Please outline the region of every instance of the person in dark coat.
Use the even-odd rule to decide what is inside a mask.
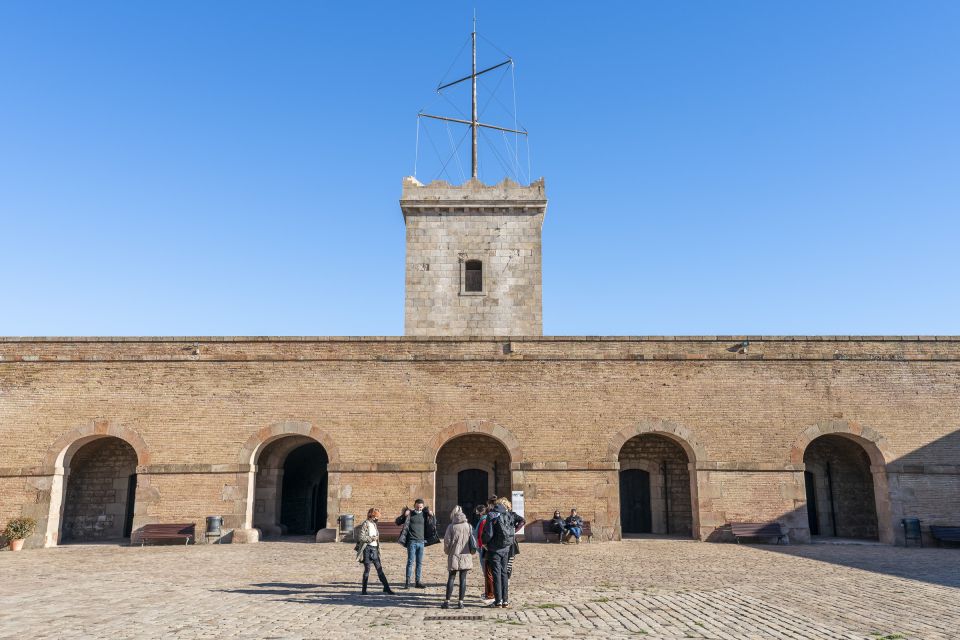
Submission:
[[[436,518],[426,506],[423,500],[419,498],[415,501],[413,510],[405,508],[403,513],[396,519],[395,523],[403,527],[398,542],[407,548],[407,562],[404,589],[409,587],[415,564],[415,588],[425,589],[422,579],[422,570],[425,546],[438,543],[439,539],[437,529]]]
[[[561,541],[566,533],[566,523],[559,510],[555,510],[552,520],[550,522],[552,532],[557,533]]]
[[[483,539],[487,563],[493,576],[494,602],[491,607],[509,608],[509,585],[508,566],[514,551],[515,527],[509,501],[504,498],[500,498],[493,509],[488,514],[483,529]]]

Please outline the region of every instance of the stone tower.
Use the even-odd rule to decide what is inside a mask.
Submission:
[[[405,334],[411,336],[542,336],[542,286],[541,231],[547,203],[543,178],[525,187],[507,179],[491,187],[474,178],[457,187],[441,180],[425,185],[410,176],[404,179],[400,204],[406,224],[406,279]]]

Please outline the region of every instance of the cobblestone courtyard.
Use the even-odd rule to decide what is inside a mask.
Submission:
[[[680,638],[945,639],[960,636],[960,549],[909,549],[862,545],[752,546],[649,539],[575,546],[524,544],[511,585],[512,610],[481,609],[478,576],[473,572],[467,610],[446,612],[438,608],[445,572],[440,548],[427,549],[426,590],[398,591],[398,596],[358,595],[360,567],[353,560],[351,545],[278,542],[250,545],[136,548],[113,546],[75,546],[0,554],[0,635],[4,638],[216,638],[343,638],[361,635],[384,637],[425,637],[502,632],[517,638],[610,637]],[[404,550],[386,542],[384,568],[395,586],[402,582]],[[432,620],[481,615],[480,621]]]

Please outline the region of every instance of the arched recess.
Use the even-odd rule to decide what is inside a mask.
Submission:
[[[479,433],[488,435],[499,441],[507,450],[513,463],[525,460],[519,441],[508,429],[491,421],[482,420],[466,420],[452,424],[441,430],[433,436],[426,447],[423,461],[429,464],[435,464],[437,455],[441,447],[456,436],[472,433]]]
[[[449,520],[449,511],[470,493],[469,503],[479,499],[481,484],[488,497],[492,492],[509,498],[513,489],[522,489],[522,472],[515,469],[524,456],[518,441],[506,428],[487,420],[470,420],[452,424],[434,435],[428,444],[424,461],[434,468],[433,486],[427,488],[427,494],[431,496],[441,525]],[[479,472],[467,475],[477,484],[473,491],[459,485],[468,478],[460,474],[472,470]],[[486,474],[485,482],[481,482],[482,474]]]
[[[50,470],[49,505],[45,522],[38,523],[38,528],[44,532],[43,547],[57,546],[61,541],[61,527],[63,519],[71,464],[76,454],[89,444],[97,440],[108,438],[116,438],[132,449],[137,460],[134,471],[150,463],[151,453],[144,439],[132,428],[107,420],[97,419],[62,434],[48,449],[44,457],[44,467]],[[135,486],[135,496],[124,496],[124,500],[130,499],[132,506],[132,522],[128,524],[136,531],[140,520],[145,515],[148,504],[156,500],[157,496],[150,486],[148,476],[136,478],[134,483],[123,489],[124,493]]]
[[[856,444],[869,461],[869,473],[872,478],[872,487],[877,526],[877,536],[881,542],[891,544],[895,542],[894,511],[888,484],[886,465],[893,458],[884,437],[874,429],[852,421],[833,420],[817,423],[805,429],[795,441],[790,452],[791,462],[798,465],[809,463],[804,483],[813,482],[814,486],[804,487],[809,490],[808,500],[821,496],[820,507],[825,499],[833,502],[837,491],[844,488],[836,486],[833,477],[825,478],[824,465],[819,464],[821,457],[825,465],[827,455],[825,451],[814,451],[817,456],[811,459],[811,445],[816,443],[815,448],[821,448],[830,441],[823,436],[839,438]],[[835,527],[839,514],[816,509],[823,512],[818,519],[825,525],[824,530],[830,533],[841,531]],[[813,522],[807,514],[808,527],[812,528]],[[869,491],[863,490],[859,492],[867,495]]]
[[[263,532],[267,535],[285,533],[280,521],[283,503],[277,490],[282,486],[284,465],[289,455],[310,443],[319,443],[322,447],[327,467],[339,464],[339,449],[329,435],[309,422],[301,421],[285,421],[262,428],[249,437],[239,451],[239,463],[248,470],[243,495],[243,536],[234,536],[235,541],[256,541],[260,535],[250,533],[265,515],[267,526]],[[324,482],[327,526],[331,526],[331,519],[336,517],[339,509],[339,484],[336,473],[326,473]],[[259,494],[263,509],[261,514],[255,513]],[[258,490],[258,480],[265,485]],[[265,494],[272,493],[272,498]]]
[[[647,419],[623,429],[615,434],[609,441],[607,459],[618,466],[609,483],[617,488],[617,498],[610,501],[611,520],[614,525],[616,537],[622,537],[621,498],[621,483],[628,479],[623,477],[622,472],[639,471],[645,472],[650,501],[649,507],[650,529],[652,533],[672,533],[680,530],[687,532],[694,538],[700,538],[700,519],[698,493],[697,462],[708,459],[706,451],[689,428],[669,421],[654,419]],[[621,455],[628,443],[648,440],[654,446],[658,437],[672,444],[677,451],[673,461],[674,471],[681,480],[689,485],[689,505],[683,509],[682,519],[674,516],[675,522],[671,523],[670,516],[677,503],[671,504],[667,493],[672,490],[667,474],[670,470],[670,461],[643,457],[622,459]],[[685,519],[689,517],[689,530]],[[682,468],[685,459],[686,469]]]
[[[608,460],[617,461],[622,447],[627,441],[636,436],[647,433],[661,434],[677,442],[685,451],[692,464],[708,459],[706,451],[699,443],[690,429],[681,425],[668,421],[656,419],[647,419],[623,429],[613,436],[608,447]]]

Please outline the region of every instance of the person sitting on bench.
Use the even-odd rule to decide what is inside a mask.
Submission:
[[[572,535],[576,540],[576,544],[580,544],[580,538],[582,534],[583,524],[583,520],[578,514],[577,509],[573,508],[570,513],[565,522],[566,532],[565,536],[566,540],[564,541],[568,541]]]
[[[552,520],[550,521],[551,531],[557,534],[561,541],[566,532],[566,524],[564,519],[561,514],[560,510],[555,510]]]

